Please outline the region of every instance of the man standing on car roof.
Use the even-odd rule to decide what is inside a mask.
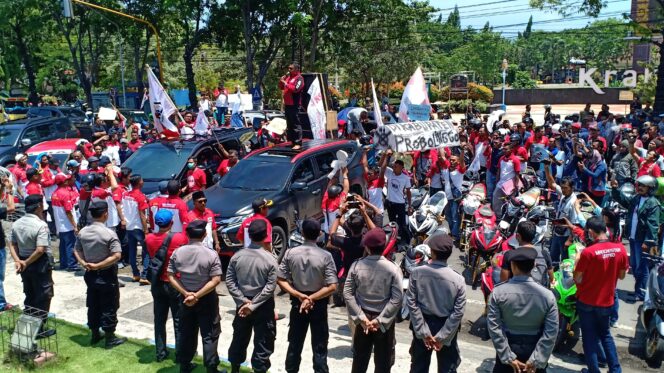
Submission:
[[[273,206],[273,201],[262,198],[257,198],[252,203],[253,215],[243,221],[236,235],[236,239],[242,243],[245,248],[250,246],[251,241],[248,232],[249,225],[255,220],[262,220],[266,222],[267,228],[267,235],[264,241],[271,249],[272,239],[272,225],[266,217],[269,211],[269,207]]]
[[[298,115],[299,107],[301,104],[301,92],[303,91],[305,83],[300,71],[300,67],[298,63],[293,63],[288,66],[288,74],[281,77],[278,86],[282,91],[286,117],[287,121],[287,138],[293,145],[293,149],[297,150],[301,148],[302,138],[302,127]]]

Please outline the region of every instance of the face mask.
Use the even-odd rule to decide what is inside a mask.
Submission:
[[[189,169],[193,169],[195,165],[193,162],[189,162],[188,164],[187,162],[187,166]]]

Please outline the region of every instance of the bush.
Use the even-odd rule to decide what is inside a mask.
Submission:
[[[525,71],[517,71],[515,74],[514,82],[512,86],[513,88],[522,89],[528,89],[537,88],[537,84],[535,80],[531,79],[530,74]]]
[[[403,83],[399,81],[392,83],[389,87],[389,96],[392,97],[398,97],[400,98],[403,94],[405,87]]]
[[[446,111],[449,110],[454,113],[465,113],[467,109],[469,103],[472,103],[475,107],[478,110],[482,113],[487,113],[489,107],[489,103],[482,101],[477,101],[462,99],[464,100],[451,100],[447,102],[447,103],[438,108]]]
[[[334,86],[330,85],[328,87],[331,96],[339,100],[342,98],[342,94]]]
[[[474,101],[478,101],[491,102],[493,99],[493,93],[491,89],[485,86],[474,83],[468,83],[468,95],[461,93],[455,93],[451,95],[451,99],[456,100],[464,100],[469,99]],[[449,89],[449,85],[440,89],[440,93],[439,100],[447,100],[450,96]]]

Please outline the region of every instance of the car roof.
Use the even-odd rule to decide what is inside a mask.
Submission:
[[[277,156],[290,158],[291,163],[308,155],[317,153],[317,152],[346,145],[352,145],[356,144],[354,141],[341,139],[320,139],[316,140],[307,140],[303,141],[301,149],[293,151],[291,143],[280,144],[273,147],[259,149],[247,155],[246,159],[253,156]]]
[[[77,142],[81,140],[80,138],[69,138],[67,139],[59,139],[47,141],[37,144],[29,148],[26,153],[37,153],[53,151],[60,150],[75,150]]]
[[[46,117],[29,117],[7,122],[4,124],[2,124],[2,127],[7,128],[21,129],[27,126],[35,124],[40,124],[40,122],[49,122],[58,121],[58,118]]]
[[[155,146],[155,144],[159,144],[169,146],[173,146],[179,143],[181,144],[182,148],[191,149],[211,142],[222,141],[235,136],[239,137],[242,134],[253,130],[250,128],[219,128],[214,130],[215,136],[212,136],[204,138],[198,138],[190,140],[169,140],[163,139],[158,142],[145,144],[142,146]]]

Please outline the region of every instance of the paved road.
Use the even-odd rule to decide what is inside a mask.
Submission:
[[[486,339],[482,315],[484,304],[481,291],[468,288],[468,303],[459,339],[460,348],[463,360],[460,372],[481,372],[490,371],[493,365],[495,353],[490,341]],[[152,317],[152,302],[148,287],[129,282],[121,291],[121,307],[119,311],[119,320],[118,333],[135,338],[153,340]],[[619,349],[623,369],[628,372],[651,371],[639,356],[641,349],[638,341],[643,339],[642,331],[637,326],[638,315],[637,305],[621,302],[619,326],[613,330]],[[86,321],[85,294],[85,286],[81,277],[76,277],[69,273],[56,271],[54,275],[55,285],[55,297],[52,304],[52,311],[58,317],[68,321],[84,325]],[[348,372],[351,362],[350,339],[345,308],[331,308],[329,314],[330,323],[329,364],[332,372]],[[222,357],[226,357],[232,334],[233,302],[227,294],[225,286],[221,285],[218,290],[220,294],[220,313],[222,317],[222,334],[219,345],[219,352]],[[412,336],[407,323],[399,323],[397,327],[397,357],[394,372],[408,371],[409,361],[408,349]],[[287,342],[288,316],[278,322],[277,348],[272,360],[275,365],[271,371],[283,373]],[[580,371],[582,362],[577,353],[582,351],[579,343],[574,353],[552,357],[550,371],[561,372]],[[7,265],[8,271],[5,286],[8,300],[14,304],[20,304],[23,299],[20,277],[13,273],[11,260]],[[289,309],[288,298],[284,295],[276,297],[278,312],[287,314]],[[303,372],[310,371],[311,348],[306,344],[303,356]],[[458,271],[464,272],[459,252],[455,252],[449,264]],[[629,278],[620,283],[620,289],[627,290],[633,286],[633,281]],[[130,281],[128,270],[121,270],[124,281]],[[172,326],[169,324],[169,341],[173,342]]]

